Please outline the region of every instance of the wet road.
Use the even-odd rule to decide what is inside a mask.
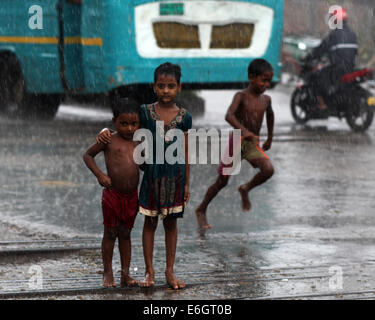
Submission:
[[[305,126],[295,126],[289,111],[289,88],[279,87],[269,92],[272,98],[276,121],[273,148],[267,152],[276,170],[271,180],[250,194],[253,207],[251,212],[242,213],[237,186],[249,180],[256,171],[243,161],[240,175],[231,177],[229,184],[209,206],[208,218],[213,227],[203,237],[198,234],[194,211],[210,183],[215,180],[217,165],[191,165],[191,199],[183,219],[179,219],[179,240],[175,269],[183,280],[198,285],[179,293],[168,294],[168,299],[300,297],[314,298],[323,293],[331,293],[333,297],[341,292],[375,292],[375,181],[374,124],[366,134],[352,133],[344,121],[334,119],[312,122]],[[100,203],[102,190],[82,161],[82,155],[100,129],[110,125],[111,114],[109,110],[92,107],[62,105],[54,122],[12,120],[0,117],[0,195],[0,224],[18,228],[25,237],[32,235],[41,238],[61,237],[100,238],[103,230]],[[206,99],[206,114],[202,117],[193,119],[193,127],[229,128],[223,118],[234,91],[202,91],[201,96]],[[132,235],[134,246],[132,268],[137,276],[142,276],[144,268],[141,247],[142,216],[138,215]],[[155,250],[155,266],[160,275],[156,280],[162,283],[165,258],[163,241],[164,234],[161,222],[157,231],[157,244]],[[59,271],[56,263],[39,262],[45,271],[45,277],[54,277]],[[164,299],[165,291],[158,291],[147,296],[137,293],[127,298],[147,299]],[[0,263],[0,281],[10,277],[4,261]],[[95,273],[100,265],[100,252],[97,251],[95,268],[80,274]],[[19,271],[26,272],[30,264],[15,266],[14,275]],[[234,274],[237,281],[221,283],[217,281]],[[9,240],[8,233],[3,233],[0,242]],[[261,139],[265,138],[266,130],[264,126]],[[102,167],[104,163],[101,157],[98,162]],[[115,266],[119,267],[117,254]]]

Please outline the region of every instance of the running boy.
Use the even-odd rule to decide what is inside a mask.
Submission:
[[[117,237],[118,241],[121,263],[121,286],[132,286],[139,283],[129,276],[129,271],[131,256],[131,242],[130,235],[138,210],[138,192],[137,188],[139,180],[139,168],[133,159],[133,152],[136,144],[133,140],[133,134],[140,127],[139,106],[135,101],[126,98],[119,100],[113,111],[113,122],[117,131],[111,134],[111,144],[96,143],[91,146],[85,153],[83,157],[85,163],[96,177],[100,185],[104,187],[102,197],[102,204],[104,231],[102,242],[102,257],[104,266],[103,281],[103,287],[117,287],[113,276],[112,265],[112,261],[114,245]],[[94,157],[102,151],[104,152],[107,174],[103,173],[96,164]]]
[[[246,211],[251,209],[251,203],[248,196],[249,191],[268,180],[274,174],[274,169],[268,157],[263,151],[271,149],[273,135],[274,117],[270,97],[263,94],[270,85],[273,75],[273,70],[271,65],[264,59],[254,59],[248,67],[248,75],[250,82],[249,86],[245,89],[236,93],[226,115],[226,120],[236,129],[241,129],[241,158],[246,160],[255,168],[259,168],[260,172],[256,174],[250,182],[242,185],[238,188],[242,201],[242,210]],[[223,175],[223,169],[225,165],[221,162],[218,171],[219,175],[215,183],[209,187],[201,204],[197,207],[195,211],[198,223],[200,229],[208,229],[212,226],[207,223],[206,212],[208,205],[221,189],[227,185],[229,179],[229,175]],[[267,120],[268,138],[264,143],[262,150],[259,146],[259,135],[265,112]],[[232,136],[228,144],[232,145]]]

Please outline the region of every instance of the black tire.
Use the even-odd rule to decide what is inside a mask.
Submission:
[[[52,120],[55,116],[58,110],[61,100],[61,96],[56,94],[36,94],[24,93],[23,99],[18,104],[19,108],[16,113],[17,116],[29,119],[31,118],[33,119]]]
[[[27,92],[23,78],[21,68],[15,55],[8,53],[3,53],[0,57],[0,110],[7,115],[13,117],[43,119],[52,119],[56,114],[61,101],[61,95],[57,94],[32,94]]]
[[[140,105],[145,104],[150,104],[156,101],[156,96],[153,91],[152,85],[144,85],[141,84],[137,85],[132,85],[120,87],[115,89],[110,92],[109,97],[110,104],[112,111],[116,105],[119,99],[127,97],[127,98],[131,98],[137,101]]]
[[[364,91],[360,91],[356,97],[358,97],[354,100],[352,105],[348,107],[348,110],[346,114],[346,120],[349,126],[353,131],[358,132],[365,132],[369,128],[373,121],[374,115],[373,107],[369,107],[368,102],[369,95]]]
[[[6,113],[10,112],[18,107],[14,106],[18,103],[15,101],[19,98],[20,87],[24,84],[21,83],[22,76],[20,72],[21,68],[20,68],[16,57],[12,53],[6,52],[0,53],[0,111]]]
[[[310,118],[308,112],[306,103],[307,99],[304,95],[307,95],[308,93],[304,86],[301,88],[296,88],[293,93],[291,99],[291,112],[294,119],[297,124],[303,124],[307,123]]]
[[[191,114],[195,116],[204,115],[205,109],[205,100],[198,95],[197,92],[190,90],[182,90],[184,91],[180,92],[176,99],[176,104],[180,107],[182,107],[188,110]]]

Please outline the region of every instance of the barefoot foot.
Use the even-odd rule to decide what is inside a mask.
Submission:
[[[249,211],[251,208],[251,203],[248,196],[248,192],[243,185],[238,188],[238,190],[240,193],[242,201],[242,210],[245,211]]]
[[[166,270],[165,274],[166,280],[168,284],[172,289],[176,290],[180,289],[185,288],[185,286],[184,282],[179,280],[172,272],[167,272]]]
[[[146,273],[145,276],[144,280],[140,283],[141,287],[147,288],[148,287],[153,287],[154,285],[154,273]]]
[[[136,286],[140,283],[134,279],[127,273],[123,273],[121,277],[121,287],[131,287]]]
[[[199,228],[204,229],[209,229],[213,227],[207,222],[206,212],[201,210],[196,209],[195,212],[196,215]]]
[[[114,278],[112,272],[107,272],[109,273],[103,273],[103,279],[102,283],[103,287],[108,288],[112,287],[116,287],[117,285],[114,280]]]

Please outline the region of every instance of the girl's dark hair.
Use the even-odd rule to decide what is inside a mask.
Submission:
[[[139,115],[140,111],[139,103],[134,99],[133,98],[129,98],[125,97],[127,98],[118,98],[114,104],[113,109],[113,117],[116,118],[121,114],[124,113],[135,113]]]
[[[273,72],[273,68],[271,64],[267,61],[264,59],[255,59],[249,64],[248,69],[248,75],[250,78],[250,75],[257,77],[265,72]]]
[[[179,65],[167,62],[160,65],[155,69],[154,74],[154,82],[156,82],[159,76],[164,75],[169,75],[173,76],[176,80],[178,84],[180,83],[181,73],[181,69]]]

